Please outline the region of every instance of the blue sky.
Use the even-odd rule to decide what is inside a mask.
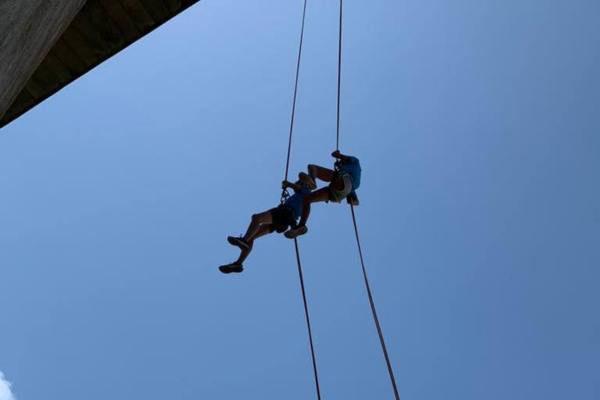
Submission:
[[[19,400],[174,399],[315,399],[311,362],[292,242],[276,234],[257,241],[242,275],[224,277],[216,268],[238,256],[224,238],[244,232],[251,214],[277,205],[283,176],[302,2],[205,0],[70,86],[0,132],[0,274],[0,368]],[[402,397],[408,399],[599,399],[600,322],[597,311],[600,256],[600,115],[597,110],[600,99],[600,3],[593,1],[374,1],[346,2],[341,151],[360,157],[364,169],[357,216],[372,288]],[[393,399],[363,283],[347,205],[315,205],[307,234],[300,241],[323,399]],[[337,1],[309,1],[291,172],[302,170],[310,162],[329,166],[335,145]]]

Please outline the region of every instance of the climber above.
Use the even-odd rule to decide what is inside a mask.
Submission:
[[[316,183],[310,176],[305,173],[301,172],[298,180],[295,184],[285,180],[282,183],[282,189],[291,188],[296,192],[286,200],[279,206],[258,214],[252,215],[251,222],[245,235],[241,237],[235,237],[229,236],[227,239],[229,243],[240,248],[241,252],[237,260],[232,263],[218,267],[220,271],[226,274],[234,272],[239,273],[243,271],[243,263],[251,252],[253,247],[254,240],[258,238],[274,232],[281,233],[285,232],[290,227],[295,227],[297,224],[296,220],[300,217],[304,198],[311,193],[312,190],[316,189]]]
[[[358,199],[354,190],[359,189],[361,176],[361,167],[358,158],[345,155],[336,150],[331,155],[338,160],[335,163],[335,170],[333,170],[315,165],[308,165],[309,176],[313,180],[317,178],[321,180],[329,183],[329,185],[305,196],[302,202],[302,212],[299,224],[285,233],[285,237],[292,239],[304,234],[308,231],[306,223],[310,214],[312,203],[333,201],[332,202],[340,203],[346,197],[349,204],[358,205]]]

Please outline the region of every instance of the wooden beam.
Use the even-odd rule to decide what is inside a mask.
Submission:
[[[61,61],[56,55],[54,51],[50,51],[46,57],[42,62],[38,68],[45,68],[52,72],[52,74],[56,77],[58,81],[61,86],[69,82],[73,79],[73,76],[69,70]]]
[[[72,28],[66,30],[62,36],[62,38],[68,46],[71,51],[77,55],[79,59],[81,59],[88,68],[97,65],[99,60],[97,56],[95,51],[90,47],[84,36],[76,29]]]
[[[155,22],[155,23],[160,24],[166,21],[172,17],[172,15],[162,1],[150,0],[139,0],[142,5],[147,11],[151,17]]]
[[[61,61],[73,76],[78,76],[83,73],[86,69],[86,65],[70,48],[63,38],[60,38],[56,43],[51,52],[55,54],[57,58]]]
[[[168,8],[171,12],[173,14],[174,14],[178,13],[181,9],[181,0],[163,0],[163,2]]]
[[[117,26],[126,42],[129,43],[135,40],[139,36],[140,32],[122,4],[118,1],[112,0],[98,0],[98,3],[104,8],[112,22]]]
[[[78,17],[74,19],[68,30],[74,29],[78,32],[86,43],[89,50],[93,52],[98,59],[102,59],[104,55],[112,51],[111,44],[107,42],[94,26],[82,12]]]
[[[155,22],[141,3],[137,0],[119,0],[123,6],[127,11],[130,17],[135,23],[138,28],[141,32],[146,32],[150,30],[155,23]]]
[[[45,68],[37,68],[34,74],[30,78],[26,86],[28,90],[33,96],[37,100],[43,99],[48,89],[51,90],[55,90],[59,87],[59,83],[55,76],[49,69]]]
[[[11,108],[6,112],[5,117],[12,119],[15,116],[21,114],[23,111],[32,107],[38,102],[29,92],[26,88],[24,88],[20,93],[15,100],[15,104],[19,104],[19,108]]]
[[[125,44],[124,35],[120,28],[112,20],[110,16],[103,6],[97,0],[88,0],[85,7],[83,7],[79,15],[79,16],[88,20],[94,27],[102,38],[110,47],[114,51],[120,50]]]

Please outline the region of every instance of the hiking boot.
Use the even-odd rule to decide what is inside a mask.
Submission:
[[[243,265],[235,262],[225,265],[219,267],[220,272],[225,273],[223,274],[235,273],[239,273],[243,272]]]
[[[299,226],[299,227],[292,229],[291,229],[286,232],[285,232],[284,236],[289,239],[293,239],[299,236],[303,235],[307,233],[308,229],[306,226]]]
[[[234,237],[230,236],[226,238],[230,244],[238,247],[243,250],[245,249],[249,249],[250,247],[249,243],[242,237]]]
[[[312,190],[315,190],[317,187],[316,183],[312,177],[305,173],[301,171],[298,175],[300,182],[307,187]]]

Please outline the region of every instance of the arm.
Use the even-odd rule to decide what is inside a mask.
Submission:
[[[301,190],[302,190],[300,186],[286,180],[282,181],[282,189],[291,188],[296,192],[301,192]]]
[[[332,157],[336,158],[342,161],[343,162],[347,162],[350,160],[350,156],[342,154],[339,150],[335,150],[335,151],[331,153]]]

